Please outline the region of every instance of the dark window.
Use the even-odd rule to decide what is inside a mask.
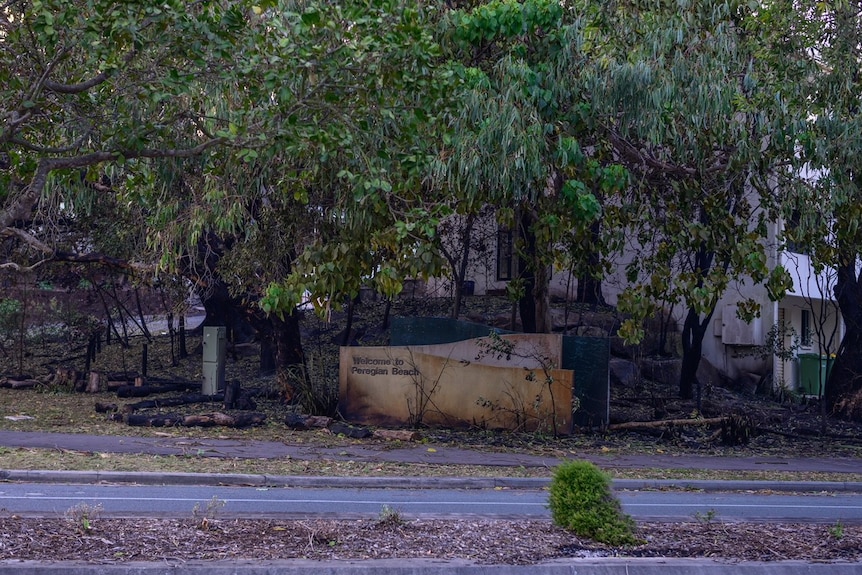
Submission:
[[[812,345],[811,322],[810,310],[801,310],[801,323],[800,346],[809,347]]]
[[[806,255],[810,255],[811,250],[807,244],[805,238],[800,238],[797,236],[801,227],[801,211],[795,208],[789,219],[785,221],[784,228],[785,248],[788,252]]]
[[[497,281],[505,281],[513,279],[514,273],[514,256],[513,235],[511,230],[500,229],[497,233],[497,256],[496,277]]]

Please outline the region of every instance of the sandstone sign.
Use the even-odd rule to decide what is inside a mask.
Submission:
[[[472,339],[448,344],[386,347],[342,347],[340,353],[340,378],[339,411],[349,421],[371,425],[398,426],[423,424],[451,427],[473,427],[550,432],[558,434],[569,434],[572,428],[573,372],[556,368],[561,361],[561,339],[559,335],[515,334]]]

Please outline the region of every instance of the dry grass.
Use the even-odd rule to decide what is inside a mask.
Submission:
[[[384,462],[373,463],[347,460],[275,458],[271,459],[256,459],[209,457],[193,454],[174,456],[85,452],[67,450],[0,447],[0,468],[25,470],[97,471],[150,472],[188,472],[192,470],[199,473],[356,477],[478,477],[549,478],[553,469],[546,467],[453,465],[441,464],[415,464]],[[636,479],[794,481],[862,482],[862,474],[761,471],[725,471],[721,470],[648,468],[642,469],[609,469],[608,474],[619,479]]]

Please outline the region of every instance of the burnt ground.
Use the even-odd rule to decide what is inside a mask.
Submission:
[[[785,395],[757,395],[739,385],[704,387],[701,402],[678,399],[673,385],[642,379],[633,384],[611,386],[611,423],[675,420],[676,424],[657,423],[631,430],[577,429],[577,437],[556,439],[540,434],[422,429],[424,437],[438,442],[466,444],[495,449],[569,448],[572,442],[581,450],[586,436],[596,445],[642,452],[661,450],[702,454],[806,456],[815,453],[821,456],[859,457],[862,453],[862,424],[825,417],[818,401]],[[60,365],[84,371],[87,344],[87,326],[110,313],[114,323],[114,344],[103,345],[92,367],[130,381],[141,371],[141,347],[147,340],[139,335],[128,337],[128,346],[117,345],[117,336],[135,332],[140,322],[137,303],[147,318],[162,318],[161,328],[148,343],[150,379],[201,381],[200,333],[191,332],[187,339],[188,357],[180,358],[178,338],[170,342],[164,327],[167,311],[176,309],[163,294],[125,289],[111,295],[87,290],[77,298],[75,290],[33,290],[32,298],[26,305],[28,323],[32,326],[23,348],[19,346],[18,330],[2,323],[2,308],[0,312],[0,376],[15,377],[25,374],[45,381],[43,389],[55,392],[50,379]],[[293,383],[299,387],[305,413],[336,415],[338,346],[345,341],[361,345],[378,345],[388,343],[388,332],[383,328],[387,305],[382,301],[369,301],[358,304],[352,330],[345,333],[345,311],[335,312],[327,322],[307,311],[303,323],[303,342],[309,365],[306,373],[297,373]],[[277,401],[278,391],[271,376],[260,376],[258,344],[251,342],[229,347],[227,380],[239,379],[245,387],[270,396],[256,401],[261,411],[268,412],[270,421],[283,421],[286,406]],[[504,298],[472,297],[464,303],[466,318],[500,326],[510,318],[510,305]],[[446,316],[449,300],[416,298],[396,299],[389,311],[389,316]],[[591,322],[610,331],[615,320],[608,311],[570,309],[569,318],[605,316]],[[699,425],[699,420],[733,415],[726,425]]]
[[[642,451],[662,450],[729,455],[766,454],[858,457],[862,452],[862,424],[835,419],[822,412],[819,401],[786,395],[760,394],[729,381],[727,386],[710,385],[703,389],[701,401],[678,399],[674,385],[642,379],[633,384],[611,386],[611,423],[672,421],[676,423],[650,423],[634,430],[580,429],[574,438],[555,439],[538,434],[471,432],[434,429],[423,430],[424,436],[438,442],[472,444],[496,449],[515,448],[534,449],[547,442],[551,447],[568,448],[567,442],[577,442],[582,449],[585,436],[598,445]],[[71,367],[84,372],[88,326],[110,314],[113,321],[113,345],[103,345],[92,367],[131,382],[140,372],[143,337],[131,335],[126,346],[117,345],[118,337],[140,331],[138,312],[163,320],[148,342],[148,377],[154,381],[201,381],[200,331],[190,332],[186,344],[189,355],[182,359],[177,338],[169,341],[165,325],[166,312],[179,309],[161,294],[128,289],[109,293],[67,290],[31,290],[26,308],[31,329],[22,348],[16,327],[4,325],[0,307],[0,377],[30,376],[43,379],[46,388],[55,392],[49,381],[59,366]],[[358,305],[350,333],[345,332],[345,311],[335,311],[327,322],[307,311],[302,326],[308,369],[294,376],[306,413],[336,415],[338,346],[346,342],[361,345],[388,344],[388,332],[383,328],[387,312],[386,301],[367,301]],[[240,379],[242,386],[278,396],[273,377],[260,375],[257,343],[251,342],[229,347],[227,380]],[[465,318],[504,327],[510,316],[510,304],[503,298],[475,297],[465,300]],[[448,299],[408,298],[393,301],[388,316],[446,316]],[[568,309],[569,324],[577,320],[596,326],[593,331],[612,331],[615,319],[609,310],[585,310]],[[257,402],[262,411],[270,411],[270,421],[283,419],[286,406],[264,399]],[[733,415],[725,425],[699,425],[699,420]],[[201,314],[200,309],[186,312]]]

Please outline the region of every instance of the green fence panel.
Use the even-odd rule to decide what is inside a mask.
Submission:
[[[574,370],[575,394],[580,403],[578,410],[573,413],[573,425],[580,427],[603,427],[608,424],[610,395],[609,376],[610,340],[606,338],[573,336],[563,336],[562,368]]]
[[[390,338],[390,345],[395,346],[424,345],[432,345],[449,343],[487,336],[493,331],[499,334],[516,333],[511,331],[503,330],[482,324],[457,320],[450,318],[393,318],[391,323]]]

